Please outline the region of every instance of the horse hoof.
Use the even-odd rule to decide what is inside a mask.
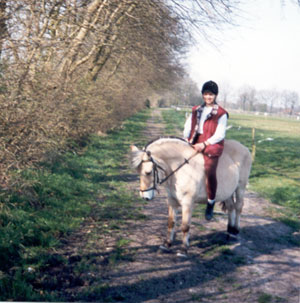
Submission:
[[[177,252],[176,256],[180,258],[181,258],[185,259],[188,258],[187,254],[181,252]]]
[[[177,257],[184,258],[188,258],[188,255],[186,250],[178,250],[176,254]]]
[[[162,252],[169,253],[171,252],[171,249],[170,248],[165,246],[166,245],[160,245],[159,248]]]
[[[235,227],[233,227],[229,225],[228,224],[227,229],[228,234],[232,235],[233,236],[237,236],[239,234],[239,230]]]
[[[232,241],[237,242],[239,240],[238,235],[230,233],[227,233],[226,241],[227,240],[228,241]]]

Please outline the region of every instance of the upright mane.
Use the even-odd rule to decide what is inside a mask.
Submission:
[[[161,137],[156,139],[149,142],[144,148],[144,152],[150,152],[154,159],[164,159],[164,161],[172,161],[176,158],[181,161],[182,159],[190,156],[195,151],[192,147],[190,143],[183,139],[178,137]]]
[[[195,150],[191,146],[191,144],[179,137],[170,136],[168,137],[160,137],[153,140],[146,144],[143,150],[136,148],[132,150],[131,155],[131,163],[133,168],[138,168],[142,162],[145,154],[149,152],[149,155],[154,156],[155,160],[162,157],[168,159],[172,158],[177,155],[178,156],[179,154],[181,158],[185,156],[189,156]]]
[[[187,142],[187,141],[182,138],[174,136],[170,136],[166,137],[160,137],[153,140],[152,140],[145,145],[144,149],[145,151],[153,145],[160,145],[166,143],[175,143],[182,145],[191,146],[191,144]]]

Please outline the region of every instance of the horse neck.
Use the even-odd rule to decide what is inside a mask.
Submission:
[[[194,153],[193,149],[188,147],[189,146],[181,146],[177,143],[164,143],[166,144],[162,144],[155,146],[155,145],[150,148],[150,150],[154,158],[158,160],[159,162],[163,162],[167,167],[171,167],[175,164],[179,164],[183,162],[185,158],[191,157],[190,156]]]

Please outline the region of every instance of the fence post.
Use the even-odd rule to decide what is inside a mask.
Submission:
[[[252,130],[252,160],[254,163],[256,151],[255,136],[255,127],[253,127]]]

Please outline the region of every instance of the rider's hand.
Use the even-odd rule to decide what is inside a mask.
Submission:
[[[193,147],[196,151],[201,152],[205,149],[206,145],[203,143],[200,143],[193,145]]]

